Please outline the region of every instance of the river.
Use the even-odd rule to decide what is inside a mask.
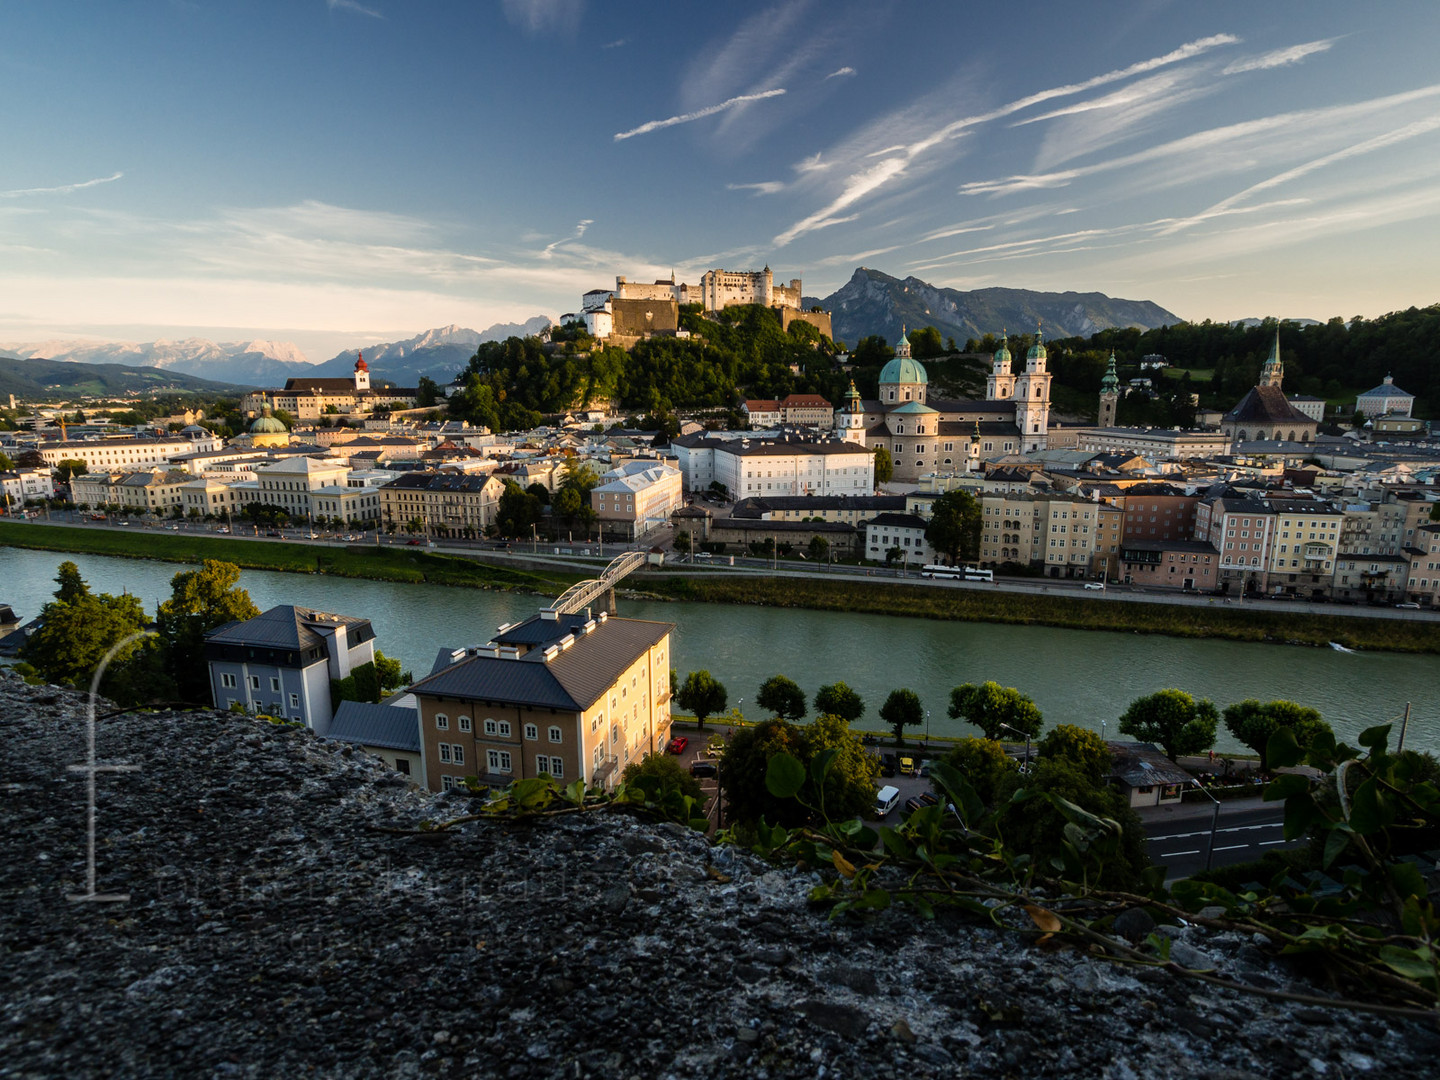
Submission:
[[[1224,705],[1247,698],[1292,700],[1319,710],[1346,742],[1370,725],[1395,720],[1397,733],[1406,702],[1414,703],[1406,746],[1440,751],[1440,721],[1432,698],[1438,661],[1430,655],[1347,653],[1326,649],[1128,634],[725,605],[628,601],[620,599],[620,615],[677,623],[672,652],[679,673],[707,667],[752,718],[754,692],[766,677],[780,672],[795,680],[810,698],[825,683],[843,679],[863,696],[868,712],[859,725],[879,729],[878,708],[892,688],[910,687],[922,698],[934,735],[977,734],[969,725],[946,716],[950,688],[990,679],[1030,694],[1045,715],[1046,727],[1069,722],[1118,737],[1115,720],[1133,698],[1174,686]],[[418,676],[428,672],[439,649],[484,643],[498,625],[524,618],[546,602],[537,597],[439,586],[415,585],[246,570],[240,582],[262,610],[283,602],[372,619],[379,648]],[[170,593],[170,580],[182,565],[90,555],[70,555],[94,591],[137,594],[149,612]],[[55,570],[67,555],[0,547],[0,602],[9,603],[23,621],[32,618],[53,594]],[[1222,725],[1216,753],[1239,751]]]

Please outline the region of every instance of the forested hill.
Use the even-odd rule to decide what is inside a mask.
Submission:
[[[1394,312],[1372,320],[1334,318],[1324,323],[1301,324],[1271,320],[1249,325],[1206,322],[1178,324],[1149,330],[1115,329],[1046,343],[1058,386],[1074,393],[1092,415],[1109,352],[1114,349],[1122,382],[1141,374],[1139,364],[1146,355],[1160,355],[1170,364],[1167,385],[1174,386],[1188,372],[1189,390],[1200,394],[1203,405],[1229,409],[1255,383],[1279,329],[1285,392],[1326,398],[1332,404],[1352,404],[1356,395],[1378,385],[1390,374],[1397,386],[1416,396],[1414,415],[1430,418],[1440,415],[1440,304],[1436,305]],[[997,346],[993,336],[969,341],[967,347],[987,352]]]
[[[587,406],[607,406],[638,416],[662,418],[678,410],[734,410],[743,398],[782,398],[790,393],[819,393],[838,406],[852,378],[863,397],[876,397],[879,369],[894,353],[884,338],[869,336],[853,344],[848,372],[836,365],[836,345],[806,324],[795,322],[787,333],[767,308],[737,306],[715,321],[690,308],[681,315],[693,339],[658,338],[641,342],[630,351],[599,345],[574,326],[554,330],[549,347],[532,337],[481,344],[462,375],[467,387],[448,401],[451,413],[501,432],[534,426],[544,416]],[[1275,336],[1276,322],[1255,324],[1183,323],[1151,330],[1110,329],[1088,336],[1046,341],[1058,418],[1093,419],[1107,359],[1113,347],[1122,381],[1139,375],[1141,358],[1156,353],[1173,365],[1157,383],[1159,401],[1133,395],[1121,404],[1121,423],[1183,425],[1193,422],[1192,391],[1206,407],[1230,408],[1254,383]],[[1379,319],[1306,325],[1279,323],[1286,391],[1348,403],[1392,373],[1396,384],[1417,396],[1416,415],[1433,416],[1440,401],[1440,307],[1393,312]],[[937,396],[982,395],[987,356],[1000,345],[993,335],[967,341],[964,352],[952,351],[934,327],[920,327],[909,334],[915,356],[926,363]],[[1018,368],[1034,336],[1020,334],[1009,337]]]
[[[67,399],[82,396],[107,396],[135,392],[143,394],[166,393],[190,393],[202,395],[229,394],[245,388],[160,368],[109,364],[92,364],[36,358],[24,359],[0,356],[0,395],[13,394],[30,400]]]

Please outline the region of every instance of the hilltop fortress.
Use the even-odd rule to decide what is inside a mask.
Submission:
[[[648,283],[631,281],[625,276],[617,276],[614,289],[592,289],[583,294],[581,312],[562,315],[559,322],[583,321],[589,334],[599,340],[625,345],[649,336],[681,333],[678,324],[679,306],[699,303],[706,312],[717,312],[734,305],[760,305],[772,309],[780,319],[784,329],[797,320],[810,323],[827,336],[832,336],[830,313],[802,310],[802,280],[796,277],[787,285],[776,284],[772,269],[767,265],[763,270],[738,272],[716,269],[708,270],[694,286],[668,278]]]

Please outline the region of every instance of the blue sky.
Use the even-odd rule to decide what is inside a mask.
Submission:
[[[1156,301],[1186,318],[1371,316],[1440,298],[1440,3],[1114,0],[1104,4],[782,0],[773,4],[563,0],[100,0],[5,0],[0,18],[0,342],[64,336],[293,339],[318,361],[359,340],[397,338],[451,322],[474,327],[573,310],[585,289],[631,279],[770,267],[823,297],[863,265],[945,286],[1091,290]]]

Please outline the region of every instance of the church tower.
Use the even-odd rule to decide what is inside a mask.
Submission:
[[[845,400],[837,426],[844,441],[865,445],[865,417],[860,396],[852,379]]]
[[[357,392],[370,390],[370,374],[362,352],[358,356],[354,371],[354,384]]]
[[[1015,379],[1011,369],[1012,358],[1008,346],[1008,335],[1002,332],[1002,343],[1000,349],[994,353],[991,372],[987,379],[986,400],[991,401],[1013,399]]]
[[[1052,375],[1046,369],[1048,355],[1043,343],[1041,328],[1037,325],[1036,343],[1028,350],[1024,373],[1016,378],[1014,387],[1015,421],[1020,433],[1020,445],[1022,454],[1045,448],[1047,444],[1048,418]]]
[[[1119,395],[1119,381],[1116,372],[1116,360],[1112,349],[1107,365],[1107,370],[1102,380],[1099,400],[1098,427],[1115,427]]]
[[[1268,359],[1263,366],[1258,385],[1267,386],[1281,387],[1284,373],[1283,364],[1280,358],[1278,326]]]

